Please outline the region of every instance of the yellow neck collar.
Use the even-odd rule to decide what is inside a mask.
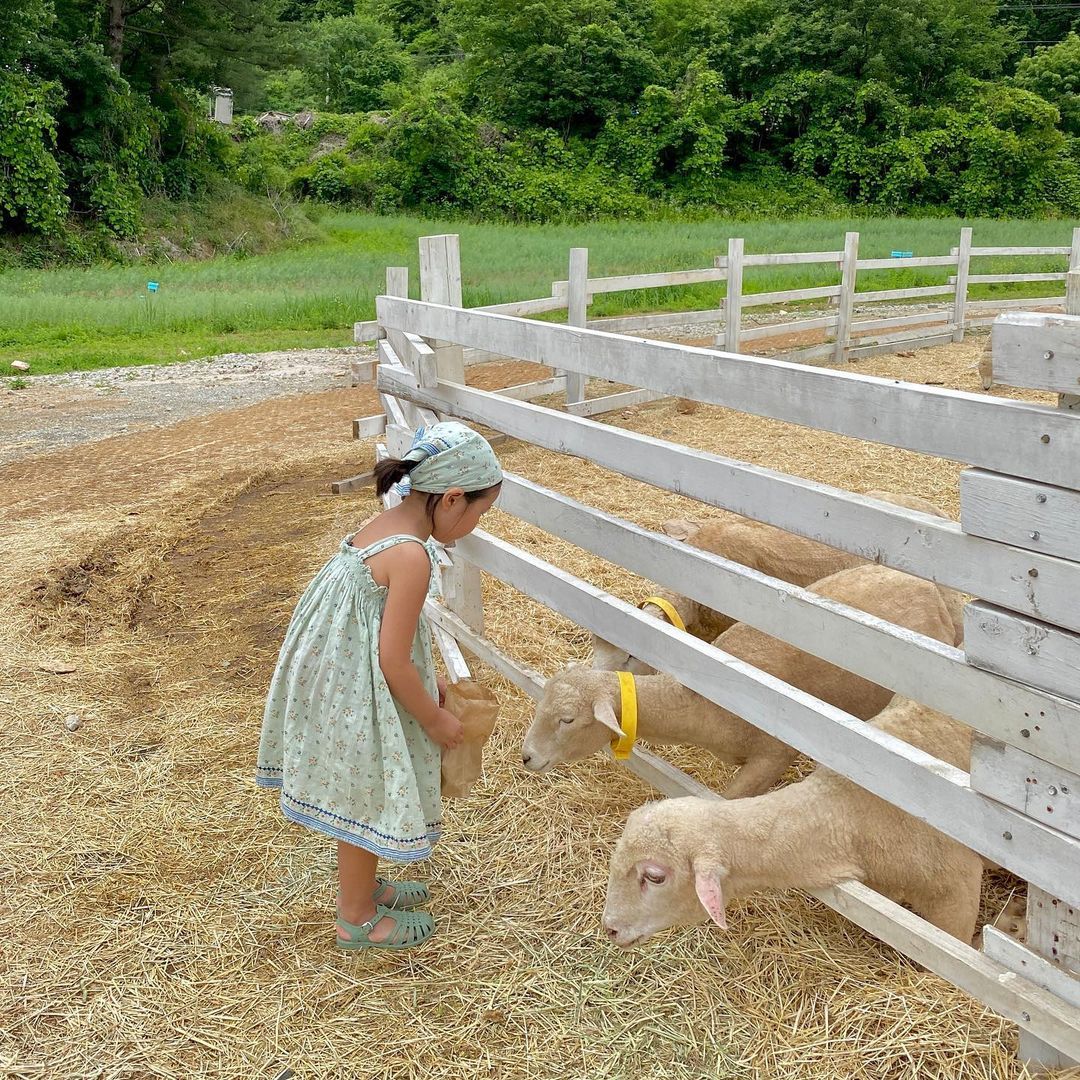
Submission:
[[[671,624],[682,632],[686,633],[686,626],[677,611],[671,603],[663,598],[655,596],[650,596],[639,604],[639,609],[649,604],[659,607],[664,613]]]
[[[637,737],[637,699],[635,678],[631,672],[621,671],[617,673],[619,679],[621,695],[621,721],[622,737],[613,737],[611,744],[613,755],[617,760],[625,760],[629,758]]]

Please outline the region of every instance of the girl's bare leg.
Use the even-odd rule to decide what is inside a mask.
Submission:
[[[376,906],[373,899],[376,888],[377,855],[358,847],[339,840],[338,851],[339,895],[338,902],[339,914],[344,921],[358,925],[366,922],[376,915]],[[394,921],[388,918],[382,918],[368,935],[372,941],[384,941],[394,928]],[[339,937],[348,937],[339,930]]]

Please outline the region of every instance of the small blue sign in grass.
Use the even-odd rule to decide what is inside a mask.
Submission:
[[[147,281],[147,289],[149,292],[156,293],[159,288],[159,283],[155,281]]]
[[[890,253],[892,258],[909,258],[913,257],[913,251],[903,251],[895,250]]]

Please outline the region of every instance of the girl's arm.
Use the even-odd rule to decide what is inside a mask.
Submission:
[[[393,548],[383,554],[383,566],[387,574],[388,592],[383,613],[379,641],[380,667],[392,695],[405,709],[415,717],[432,739],[445,747],[460,741],[461,723],[437,703],[428,692],[418,671],[412,661],[412,646],[428,589],[430,564],[427,553],[416,545],[408,544]]]

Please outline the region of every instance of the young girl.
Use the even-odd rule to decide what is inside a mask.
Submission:
[[[377,857],[405,863],[428,858],[440,830],[440,749],[460,745],[463,725],[442,706],[444,687],[438,684],[432,664],[430,632],[421,610],[435,579],[431,537],[446,545],[472,532],[498,495],[503,473],[485,438],[458,422],[442,422],[416,432],[411,450],[401,460],[385,459],[375,466],[376,490],[382,496],[395,484],[404,497],[400,505],[376,516],[345,541],[304,592],[290,621],[265,707],[256,783],[280,790],[284,816],[338,840],[338,945],[345,949],[409,947],[428,939],[435,929],[431,915],[411,910],[430,899],[424,883],[376,878]]]

